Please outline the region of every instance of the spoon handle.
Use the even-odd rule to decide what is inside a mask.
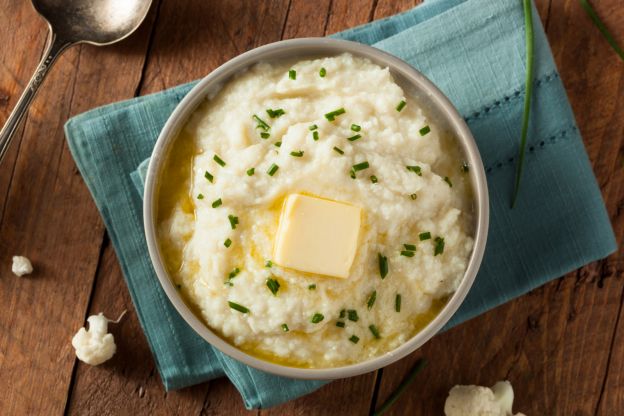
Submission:
[[[50,68],[60,55],[71,43],[60,39],[50,28],[47,44],[42,58],[36,70],[7,120],[0,133],[0,164],[6,153],[12,138],[22,119],[27,112],[31,102],[35,96],[39,87],[46,76]]]

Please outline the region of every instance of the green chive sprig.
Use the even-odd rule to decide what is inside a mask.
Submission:
[[[438,255],[443,254],[445,246],[445,243],[444,238],[437,236],[434,240],[434,256]]]
[[[311,323],[317,324],[318,323],[324,320],[324,315],[320,313],[315,313],[311,319]]]
[[[315,124],[312,125],[307,128],[311,131],[317,130],[318,128],[319,127]]]
[[[285,112],[283,109],[276,109],[274,110],[269,108],[266,111],[270,118],[278,118],[286,113]]]
[[[581,5],[592,21],[601,33],[605,39],[608,43],[624,62],[624,50],[619,46],[614,38],[589,2],[588,0],[580,0]]]
[[[239,224],[239,220],[238,217],[230,214],[228,217],[231,227],[233,230],[236,229],[237,225]]]
[[[233,241],[229,238],[228,238],[224,241],[224,245],[227,249],[228,248],[231,246],[232,242]]]
[[[204,195],[201,193],[200,192],[197,196],[198,201],[199,200],[203,200],[204,199]]]
[[[228,301],[229,306],[233,309],[244,314],[249,313],[250,310],[246,307],[237,303],[230,301]]]
[[[516,171],[514,189],[511,204],[511,208],[513,209],[517,200],[522,174],[526,148],[529,118],[530,116],[530,107],[533,89],[534,51],[534,36],[531,0],[523,0],[523,8],[525,23],[525,38],[526,60],[525,94],[519,151],[518,161]]]
[[[357,172],[363,170],[368,169],[370,166],[368,161],[364,161],[353,165],[352,167],[353,171]]]
[[[327,72],[325,68],[323,67],[322,68],[321,67],[319,71],[319,75],[322,79],[323,78],[326,76]]]
[[[303,157],[304,153],[305,152],[301,150],[299,151],[294,151],[290,152],[290,155],[294,157]]]
[[[406,101],[402,99],[396,107],[396,111],[401,112],[404,108],[406,105]]]
[[[221,198],[218,199],[212,202],[211,206],[213,207],[211,208],[217,208],[222,205],[222,201]]]
[[[333,150],[336,152],[341,155],[344,155],[344,151],[341,149],[335,146],[334,145]]]
[[[412,172],[419,176],[422,176],[422,170],[420,166],[414,165],[412,166],[406,166],[407,170]]]
[[[415,380],[416,376],[426,365],[426,359],[419,359],[416,363],[410,370],[408,375],[406,376],[398,387],[390,396],[381,406],[378,410],[373,413],[373,416],[380,416],[387,412],[387,411],[407,389],[410,384]]]
[[[410,250],[404,250],[400,251],[400,253],[401,256],[410,257],[410,258],[414,256],[415,254],[415,252]]]
[[[313,139],[314,141],[318,141],[319,139],[319,135],[318,131],[313,131]]]
[[[355,344],[357,344],[359,341],[359,337],[355,336],[357,335],[352,335],[349,339],[349,341]]]
[[[271,129],[270,128],[270,127],[266,121],[265,121],[255,114],[252,117],[253,120],[257,123],[256,128],[259,129],[264,130],[262,131],[266,132]]]
[[[423,232],[419,234],[419,240],[422,241],[428,240],[431,239],[431,233],[429,232]]]
[[[316,290],[317,286],[316,284],[311,284],[308,286],[308,290]]]
[[[253,167],[249,169],[246,172],[247,175],[249,176],[253,176],[255,172],[255,168]]]
[[[281,325],[282,331],[284,332],[288,332],[289,330],[289,328],[287,324],[285,323]]]
[[[347,138],[348,141],[352,142],[358,140],[362,137],[360,134],[357,134],[353,136]]]
[[[266,281],[266,285],[274,296],[276,296],[277,292],[279,291],[280,285],[280,284],[276,279],[272,278],[268,278]]]
[[[371,310],[374,305],[376,300],[377,294],[376,290],[369,295],[369,296],[367,300],[367,309],[370,310]]]
[[[346,324],[345,323],[344,321],[337,321],[336,323],[336,327],[344,328]]]
[[[216,154],[214,154],[213,159],[216,163],[223,167],[226,166],[226,162],[222,159]]]
[[[291,80],[296,80],[297,74],[297,73],[294,69],[290,69],[288,72],[288,75]]]
[[[378,183],[378,179],[375,175],[371,175],[370,178],[371,182],[374,184]]]
[[[361,131],[361,126],[360,126],[356,124],[352,124],[350,128],[352,131],[357,132]]]
[[[373,324],[371,324],[370,326],[369,324],[369,329],[375,339],[379,339],[381,338],[380,333],[377,327]]]
[[[359,321],[359,317],[356,310],[350,309],[351,310],[347,310],[347,314],[348,320],[355,322]]]
[[[400,294],[396,294],[395,299],[395,310],[396,312],[400,312],[401,310],[401,296]]]
[[[378,253],[378,261],[379,271],[381,278],[382,279],[383,279],[387,276],[389,269],[387,257],[383,255],[380,253]]]
[[[268,170],[267,173],[271,177],[275,175],[279,168],[279,166],[274,163],[273,163]]]
[[[343,108],[339,108],[324,115],[327,120],[331,122],[331,121],[335,121],[336,117],[345,113],[346,113],[346,110]]]
[[[209,182],[213,183],[214,179],[214,176],[210,173],[207,171],[206,170],[204,176]]]
[[[419,134],[422,136],[424,136],[428,134],[431,130],[429,126],[427,125],[426,125],[419,130]]]

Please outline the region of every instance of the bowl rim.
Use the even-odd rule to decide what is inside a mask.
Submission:
[[[417,70],[402,60],[388,53],[370,46],[350,41],[328,38],[300,38],[271,43],[248,51],[224,63],[199,81],[178,104],[167,120],[157,139],[148,168],[145,184],[143,206],[145,236],[151,261],[159,281],[169,300],[184,320],[206,341],[223,353],[247,365],[272,374],[299,379],[325,380],[349,377],[366,373],[391,364],[413,352],[434,336],[451,318],[463,302],[474,281],[483,257],[489,226],[489,198],[484,167],[475,141],[464,120],[447,97],[429,80]],[[367,58],[380,65],[389,67],[393,73],[398,73],[432,101],[444,115],[458,140],[471,168],[469,173],[475,199],[475,225],[474,246],[464,275],[457,289],[434,319],[424,328],[398,347],[381,355],[356,363],[338,367],[322,368],[304,368],[287,366],[258,358],[243,351],[221,338],[191,311],[176,289],[163,263],[156,238],[156,215],[157,177],[169,146],[198,105],[205,100],[211,89],[219,87],[233,75],[275,53],[288,53],[303,56],[327,56],[347,53]]]

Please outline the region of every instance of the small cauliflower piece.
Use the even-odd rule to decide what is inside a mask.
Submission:
[[[12,272],[17,276],[22,277],[20,276],[31,274],[33,271],[33,267],[31,261],[27,257],[21,256],[12,256]]]
[[[75,352],[78,359],[90,365],[98,365],[110,359],[116,353],[116,346],[113,335],[107,332],[108,324],[110,320],[105,317],[102,312],[98,314],[88,317],[89,329],[81,328],[79,330],[72,339],[72,345],[75,349]]]
[[[465,386],[457,385],[451,389],[445,404],[444,411],[446,416],[513,416],[512,407],[514,396],[513,389],[509,381],[499,381],[491,388],[473,385]],[[526,416],[521,413],[518,413],[514,416]]]

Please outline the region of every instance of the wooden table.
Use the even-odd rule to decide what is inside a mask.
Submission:
[[[409,357],[383,370],[330,384],[308,396],[269,410],[246,412],[235,389],[225,378],[174,392],[164,391],[104,226],[67,148],[62,127],[68,117],[100,105],[154,92],[201,77],[230,58],[256,46],[286,38],[326,35],[411,8],[416,2],[408,0],[332,0],[252,1],[156,0],[147,20],[138,32],[120,44],[105,48],[86,46],[73,47],[59,60],[31,109],[0,170],[0,265],[0,390],[0,413],[6,415],[63,414],[162,414],[365,415],[385,400],[417,358],[426,356],[430,364],[395,405],[391,414],[440,415],[449,388],[458,383],[490,385],[501,379],[511,379],[517,396],[516,408],[530,415],[624,415],[624,323],[622,305],[624,294],[624,258],[621,252],[589,265],[437,337]],[[538,0],[538,7],[620,243],[624,234],[624,65],[595,29],[576,0]],[[46,29],[27,1],[0,0],[0,123],[5,120],[36,65],[43,48]],[[89,315],[102,312],[113,317],[125,309],[130,312],[121,324],[112,328],[119,349],[113,360],[93,368],[77,361],[69,340]],[[594,0],[598,11],[624,46],[624,8],[621,0]],[[29,255],[37,270],[33,277],[17,278],[10,273],[11,255]]]

